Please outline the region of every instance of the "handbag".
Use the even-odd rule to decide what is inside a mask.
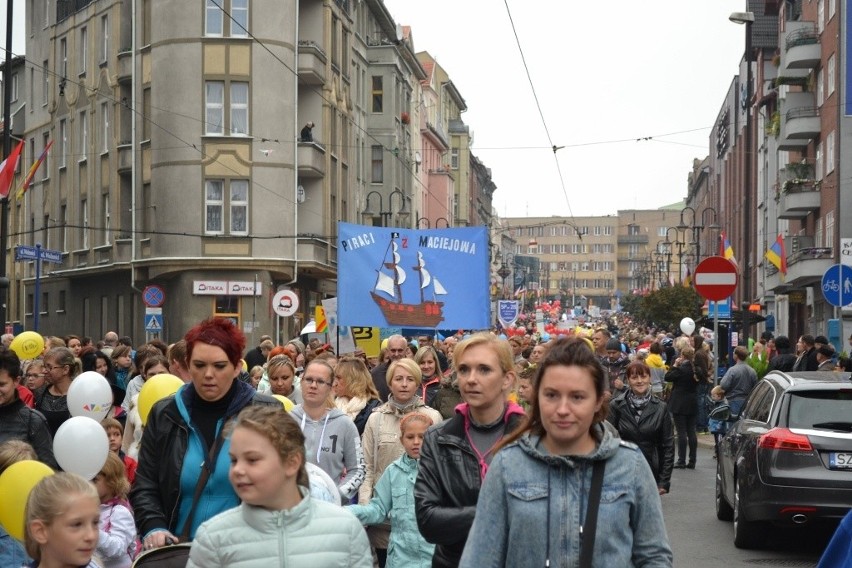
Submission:
[[[580,560],[579,564],[581,568],[593,568],[593,551],[596,534],[598,511],[601,499],[602,485],[606,460],[599,460],[594,462],[589,497],[586,514],[585,521],[582,527],[580,536],[581,540]]]

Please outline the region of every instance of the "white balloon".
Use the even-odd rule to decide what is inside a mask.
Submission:
[[[680,324],[680,328],[683,333],[687,335],[692,335],[695,329],[696,325],[693,319],[688,317],[686,317],[681,320]]]
[[[109,441],[105,430],[97,420],[83,416],[76,416],[65,421],[59,428],[54,436],[53,447],[54,455],[57,462],[64,471],[78,474],[88,480],[93,479],[101,470],[106,462],[109,450]]]
[[[99,421],[103,420],[110,412],[113,402],[113,394],[108,380],[95,371],[87,371],[74,378],[67,393],[67,404],[72,417],[83,416]]]

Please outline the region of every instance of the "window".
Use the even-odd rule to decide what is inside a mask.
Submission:
[[[18,101],[18,75],[19,74],[15,73],[11,75],[11,79],[10,83],[11,83],[10,91],[11,101]]]
[[[834,241],[835,223],[834,219],[835,215],[833,210],[826,213],[825,218],[825,243],[829,246],[833,246]]]
[[[372,112],[379,113],[383,112],[383,78],[380,76],[372,76]]]
[[[150,86],[143,89],[143,113],[145,117],[151,117],[151,90]],[[150,140],[151,136],[151,120],[142,120],[142,140]]]
[[[829,20],[836,14],[836,0],[829,0],[829,10],[828,14]]]
[[[103,217],[102,221],[103,227],[103,244],[107,245],[110,244],[111,226],[111,214],[109,194],[107,193],[102,195],[102,209]]]
[[[820,217],[816,222],[815,227],[814,241],[815,247],[820,248],[824,247],[824,218]]]
[[[633,257],[635,257],[639,255],[639,245],[637,244],[629,244],[628,247],[628,256]]]
[[[49,227],[50,221],[50,217],[48,213],[43,216],[43,228],[42,226],[43,234],[43,243],[45,249],[50,249],[51,247]]]
[[[86,74],[87,62],[87,27],[82,27],[80,30],[79,61],[79,75],[83,76]]]
[[[603,229],[603,235],[607,236],[611,236],[613,233],[613,227],[611,226],[605,226],[601,229]]]
[[[67,151],[67,122],[65,119],[61,119],[59,123],[59,133],[60,155],[60,163],[59,165],[60,169],[66,167]]]
[[[100,58],[100,63],[106,63],[108,58],[109,52],[109,24],[108,15],[101,16],[101,32],[102,40]]]
[[[211,0],[207,0],[205,13],[206,17],[205,26],[205,35],[220,37],[224,35],[223,30],[223,13],[219,6]],[[224,2],[224,0],[219,0],[219,2]]]
[[[42,64],[42,106],[46,106],[48,102],[49,92],[49,84],[48,61],[44,60]]]
[[[151,36],[152,16],[151,12],[152,8],[151,5],[153,0],[143,0],[142,5],[143,18],[142,27],[142,45],[147,46],[151,44]]]
[[[60,66],[59,70],[61,78],[65,78],[68,76],[67,69],[67,60],[68,56],[67,47],[67,38],[61,38],[60,41],[59,58]]]
[[[44,316],[48,315],[49,307],[49,292],[42,292],[42,302],[40,308],[40,315]]]
[[[36,88],[35,83],[35,71],[33,67],[30,67],[29,72],[29,80],[27,86],[27,92],[28,100],[27,105],[30,113],[32,113],[34,109],[34,93]]]
[[[374,145],[372,148],[372,175],[371,179],[372,183],[383,183],[383,147],[379,145]]]
[[[230,184],[230,230],[231,234],[239,234],[244,235],[248,234],[248,180],[232,180]]]
[[[79,127],[78,129],[80,137],[79,152],[79,161],[84,161],[87,159],[88,145],[88,134],[87,111],[81,111],[79,117]]]
[[[818,33],[822,33],[824,29],[825,11],[824,0],[817,0],[817,25]]]
[[[660,237],[666,237],[668,232],[668,227],[662,226],[658,227],[658,231],[657,236]]]
[[[110,122],[107,102],[103,102],[101,105],[101,133],[102,135],[101,152],[105,153],[109,151],[110,143]]]
[[[816,147],[815,166],[815,179],[820,182],[824,176],[824,162],[823,158],[824,154],[824,144],[821,140]]]
[[[827,64],[827,79],[826,96],[830,96],[834,93],[835,89],[835,56],[833,53],[829,58]]]
[[[818,107],[821,107],[823,105],[825,96],[824,81],[823,71],[821,69],[816,72],[816,102]]]
[[[825,152],[825,173],[828,174],[834,171],[835,165],[835,132],[831,131],[827,136]]]
[[[88,215],[87,203],[87,199],[81,199],[80,220],[80,224],[82,228],[81,234],[82,238],[81,243],[81,247],[86,250],[89,246]]]
[[[234,20],[230,22],[231,28],[231,37],[247,37],[248,35],[249,24],[248,13],[249,8],[248,4],[248,0],[231,0],[231,16]]]
[[[456,170],[459,168],[459,148],[453,147],[451,150],[451,169]]]
[[[206,182],[205,197],[205,209],[206,213],[205,228],[207,234],[223,234],[224,183],[222,180],[209,180]]]
[[[64,313],[66,310],[66,290],[61,290],[57,293],[59,294],[58,299],[57,313]]]
[[[45,156],[45,160],[42,166],[42,180],[46,180],[49,178],[50,164],[50,153],[48,152]],[[43,133],[43,148],[46,148],[49,143],[49,133]]]
[[[60,221],[62,227],[60,237],[59,250],[64,251],[66,250],[67,242],[67,205],[63,204],[60,208]]]
[[[50,4],[50,0],[44,0],[44,18],[43,25],[46,29],[49,25]]]
[[[232,82],[230,92],[231,134],[242,134],[244,135],[248,133],[248,114],[249,110],[248,91],[248,83],[244,82]]]
[[[226,180],[207,180],[205,186],[205,234],[226,234],[225,228],[227,225],[229,235],[248,235],[249,180],[229,180],[228,185],[228,206],[229,218],[225,219],[226,205],[225,201],[226,191]]]

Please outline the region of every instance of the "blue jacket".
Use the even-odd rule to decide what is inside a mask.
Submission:
[[[852,566],[852,509],[841,522],[823,554],[817,568],[836,568]]]
[[[538,436],[528,434],[503,449],[496,455],[486,476],[479,498],[474,522],[461,561],[460,567],[547,566],[570,568],[579,565],[581,525],[585,520],[593,461],[606,460],[593,557],[595,566],[672,567],[673,558],[667,537],[657,485],[645,458],[635,445],[619,440],[613,426],[606,422],[594,426],[598,447],[589,456],[553,456],[545,449]],[[533,543],[537,546],[520,546],[516,543]]]
[[[418,469],[418,461],[404,454],[386,468],[375,487],[373,497],[367,505],[352,505],[349,509],[364,525],[372,525],[384,522],[389,516],[391,524],[391,528],[387,560],[387,568],[431,568],[435,545],[426,542],[419,531],[415,516],[413,491]]]
[[[21,544],[6,531],[4,527],[0,523],[0,566],[17,567],[22,566],[31,561],[24,548]]]

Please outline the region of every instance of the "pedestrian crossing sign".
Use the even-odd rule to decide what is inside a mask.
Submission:
[[[161,332],[163,328],[162,314],[147,314],[145,322],[145,328],[147,332]]]

